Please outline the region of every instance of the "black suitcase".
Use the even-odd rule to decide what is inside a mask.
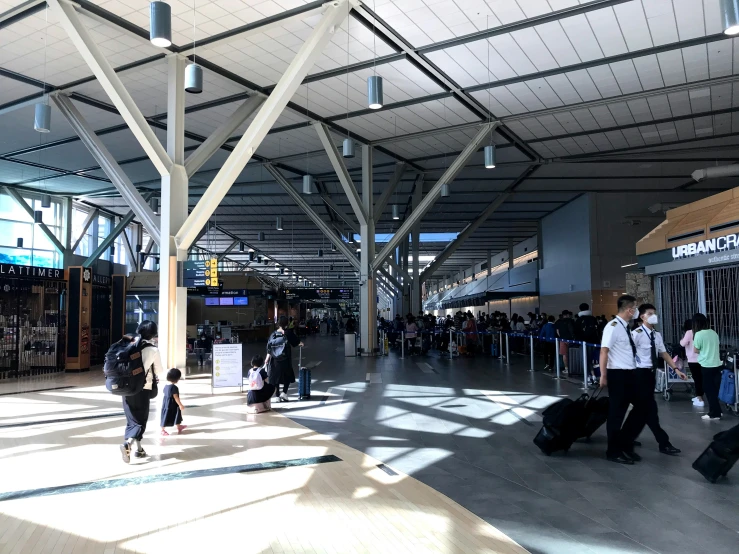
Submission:
[[[692,466],[697,471],[703,475],[709,482],[714,483],[721,477],[725,476],[739,460],[739,424],[730,429],[716,434],[713,441],[708,447],[695,461]]]
[[[579,438],[584,438],[589,439],[595,431],[597,431],[607,420],[609,411],[610,401],[608,397],[598,397],[603,388],[599,388],[594,393],[592,397],[585,403],[585,416],[583,429]]]
[[[582,376],[584,371],[582,349],[581,345],[576,345],[568,344],[568,376],[574,377],[575,376]]]
[[[533,441],[540,449],[544,454],[548,456],[555,452],[562,450],[568,451],[573,442],[573,440],[558,433],[552,429],[545,425],[543,425],[541,429],[534,439]]]
[[[298,369],[298,394],[299,400],[310,399],[311,391],[311,371],[307,368],[302,366],[302,346],[300,349]]]

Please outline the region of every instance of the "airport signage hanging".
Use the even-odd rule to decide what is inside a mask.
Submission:
[[[715,253],[739,248],[739,234],[730,234],[725,236],[708,239],[674,247],[672,249],[672,258],[675,260],[693,256]]]

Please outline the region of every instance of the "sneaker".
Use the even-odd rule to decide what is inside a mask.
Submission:
[[[712,421],[716,421],[721,420],[721,416],[716,417],[712,417],[708,414],[704,414],[701,419],[703,420]]]
[[[289,402],[287,394],[283,392],[283,393],[280,394],[280,401],[283,402]]]
[[[122,457],[124,463],[130,463],[130,446],[127,442],[120,445],[120,449]]]
[[[544,369],[542,370],[546,371],[549,371],[551,369],[549,365],[545,365]]]
[[[134,457],[139,458],[144,458],[148,456],[148,455],[143,448],[133,453]]]
[[[701,398],[697,397],[696,397],[692,399],[692,401],[693,405],[697,407],[704,407],[705,405],[704,401]]]

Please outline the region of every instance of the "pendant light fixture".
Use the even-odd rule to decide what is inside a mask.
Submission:
[[[283,275],[285,274],[285,270],[284,268],[280,268],[280,274]]]
[[[739,0],[720,0],[720,6],[724,29],[724,34],[731,36],[739,34]]]
[[[265,233],[260,231],[258,234],[258,241],[262,242],[265,241]]]
[[[343,141],[343,158],[355,158],[355,146],[353,140],[349,138],[345,138]]]
[[[203,75],[202,66],[192,63],[187,66],[185,72],[185,91],[192,94],[200,94],[203,90]]]
[[[255,260],[255,256],[256,256],[254,251],[250,251],[249,254],[249,261],[252,262]]]
[[[51,109],[49,105],[45,103],[39,103],[35,105],[34,128],[37,132],[46,133],[50,132],[51,128],[50,122],[51,118]]]
[[[150,3],[150,40],[152,44],[158,47],[166,48],[170,46],[172,42],[171,7],[166,2],[160,1],[155,1]]]
[[[347,240],[348,244],[354,244],[354,233],[350,232],[348,233],[347,234]]]
[[[23,248],[24,244],[24,240],[22,237],[18,237],[20,238],[17,238],[17,248]]]
[[[41,197],[41,207],[44,208],[50,208],[51,206],[51,196],[48,194],[43,194]]]
[[[442,198],[446,198],[450,196],[450,189],[449,184],[445,183],[442,185],[441,192],[441,196]]]
[[[373,25],[372,29],[373,37],[373,53],[374,57],[373,62],[373,75],[369,77],[367,82],[368,106],[371,109],[379,109],[383,107],[383,82],[382,77],[378,76],[376,72],[376,60],[377,56],[376,47],[376,34],[373,18]],[[375,2],[373,2],[373,12],[375,12]]]
[[[243,242],[240,242],[239,245],[239,250],[240,252],[244,252],[245,250],[245,246]]]
[[[187,65],[185,72],[185,91],[192,94],[200,94],[203,90],[203,71],[201,66],[196,63],[195,51],[196,37],[196,0],[193,0],[193,63]]]
[[[336,252],[337,250],[336,244],[332,243],[331,246],[331,250],[332,252]]]
[[[158,215],[159,209],[159,198],[155,197],[150,198],[150,206],[153,212]]]
[[[312,194],[313,186],[313,177],[307,174],[303,176],[303,194],[306,195],[310,195]]]
[[[262,257],[261,255],[257,255],[257,263],[262,263]]]
[[[317,254],[317,255],[319,258],[323,257],[323,249],[320,249],[319,247]]]
[[[276,230],[281,231],[283,230],[283,223],[282,216],[277,216],[276,221]]]
[[[400,220],[399,207],[397,204],[393,204],[392,207],[392,219],[395,220]]]
[[[34,223],[39,224],[43,223],[43,212],[37,209],[34,213]]]
[[[486,169],[491,169],[496,167],[495,159],[495,146],[493,142],[493,132],[491,127],[490,136],[490,144],[484,147],[484,163]],[[488,78],[488,82],[492,81],[490,65],[490,49],[491,47],[489,39],[486,39],[487,52]],[[492,124],[492,118],[491,103],[492,95],[488,89],[488,125]],[[488,15],[487,18],[487,26],[489,30],[490,19]]]
[[[50,132],[51,128],[51,109],[48,103],[48,94],[44,94],[43,101],[35,105],[34,116],[34,128],[37,132],[44,133]],[[43,91],[47,92],[46,77],[46,49],[48,41],[48,4],[45,11],[46,15],[46,30],[44,48],[44,70]]]
[[[114,257],[115,253],[115,247],[116,246],[112,245],[110,247],[110,256],[111,258]]]

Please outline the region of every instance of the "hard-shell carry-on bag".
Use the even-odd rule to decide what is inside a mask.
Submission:
[[[713,441],[708,447],[695,461],[691,466],[705,477],[709,482],[714,483],[721,477],[726,476],[739,459],[739,425],[715,435]]]
[[[300,347],[299,355],[298,374],[298,392],[299,400],[310,399],[311,391],[311,371],[305,367],[302,366],[302,347]]]

